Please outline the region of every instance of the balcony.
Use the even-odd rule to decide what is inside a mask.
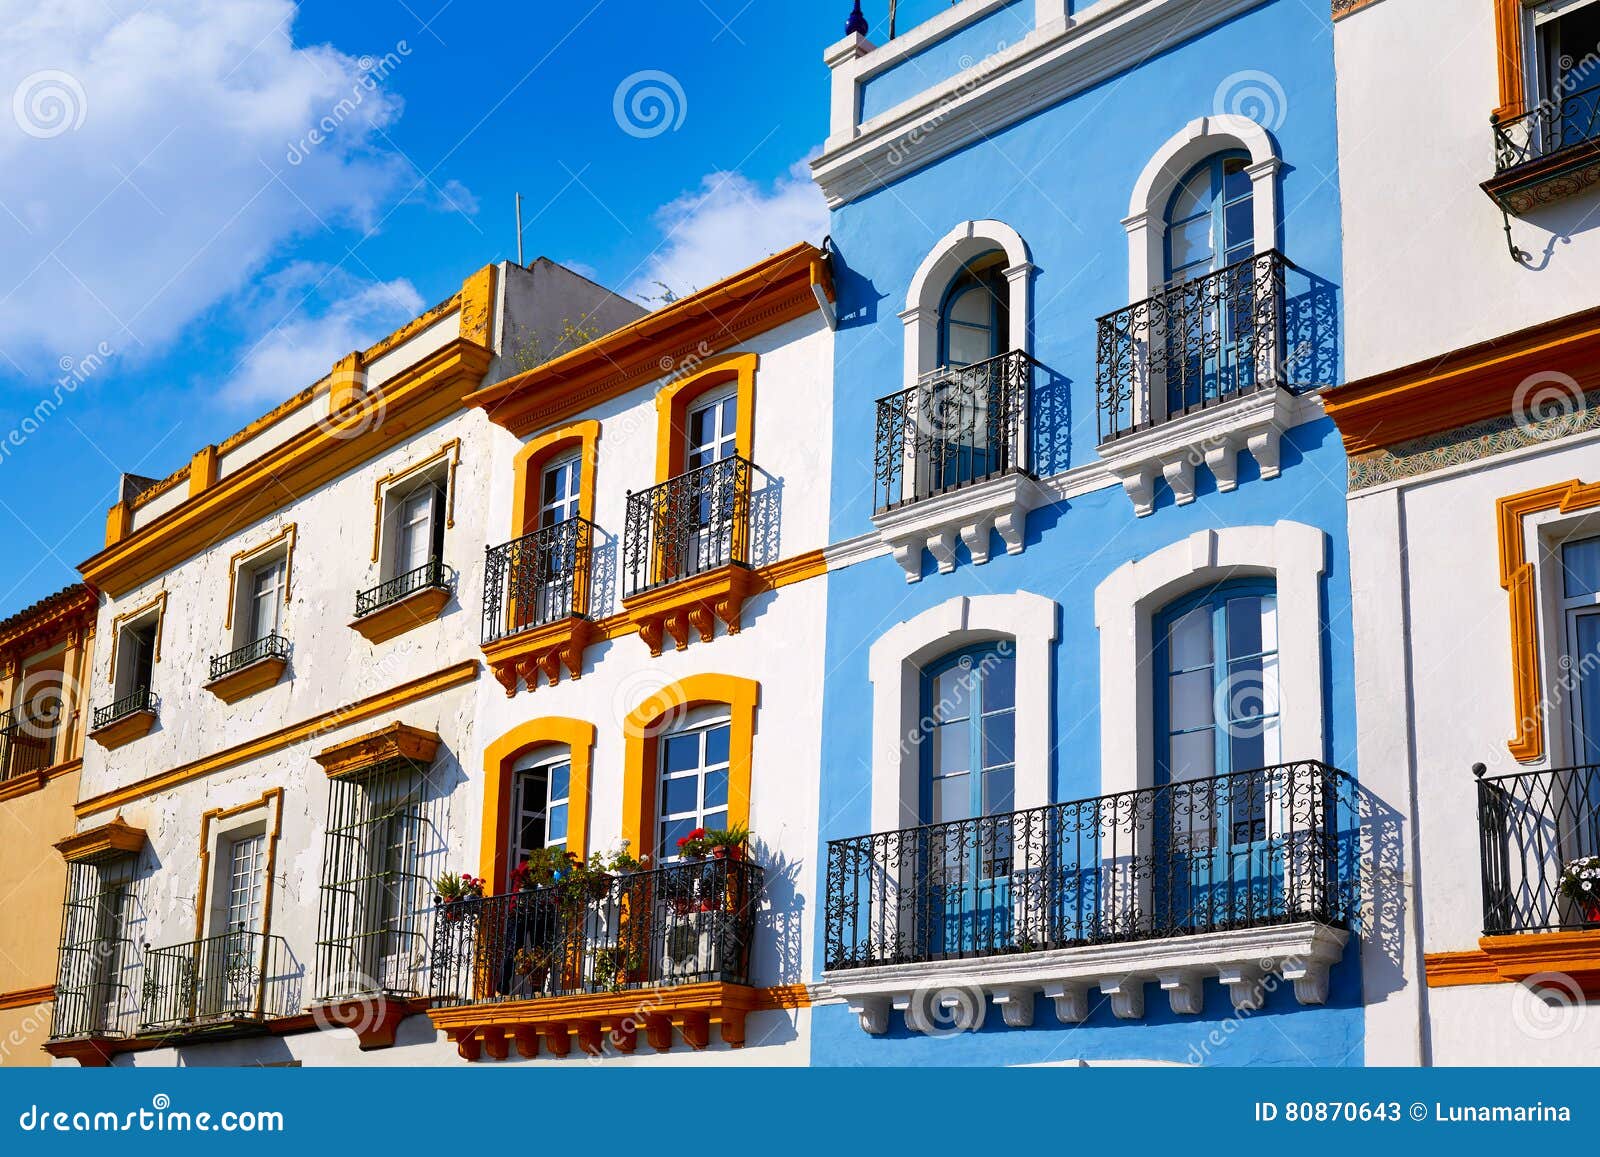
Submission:
[[[141,1034],[216,1033],[234,1031],[298,1012],[300,974],[282,937],[237,929],[194,942],[146,950],[140,1019]]]
[[[350,625],[371,643],[384,642],[415,627],[438,619],[450,597],[447,572],[442,559],[434,558],[420,566],[390,579],[371,589],[357,593],[355,618]]]
[[[1540,207],[1576,195],[1600,183],[1600,84],[1543,100],[1532,110],[1504,120],[1491,116],[1495,155],[1495,175],[1481,186],[1503,211],[1521,216]]]
[[[750,568],[751,486],[756,467],[743,457],[733,456],[677,476],[646,491],[628,494],[623,546],[624,611],[635,622],[652,655],[659,655],[669,635],[679,651],[689,646],[691,627],[705,643],[712,640],[718,619],[730,634],[739,633],[744,599],[756,589],[756,579]]]
[[[596,528],[587,518],[572,518],[486,551],[482,641],[489,666],[510,697],[516,693],[519,679],[532,691],[542,671],[551,686],[559,682],[563,668],[575,679],[581,677],[584,650],[596,633],[589,618],[592,557]]]
[[[734,1048],[744,1044],[744,1020],[757,998],[749,984],[751,947],[764,875],[762,868],[745,860],[688,862],[608,878],[595,893],[576,896],[551,886],[443,905],[435,923],[432,966],[434,1006],[429,1015],[467,1060],[505,1059],[513,1042],[521,1057],[537,1056],[541,1043],[556,1057],[569,1056],[574,1035],[584,1053],[634,1052],[640,1027],[652,1048],[662,1052],[674,1046],[674,1029],[695,1050],[708,1047],[710,1026],[717,1025],[723,1042]]]
[[[1327,370],[1334,330],[1329,297],[1279,252],[1269,251],[1171,288],[1098,319],[1096,391],[1101,457],[1121,481],[1141,517],[1154,511],[1154,480],[1164,476],[1180,506],[1195,500],[1195,462],[1202,459],[1214,475],[1219,492],[1230,492],[1237,487],[1237,456],[1246,449],[1256,460],[1263,480],[1278,477],[1280,433],[1292,423],[1294,392],[1314,383],[1319,371]]]
[[[977,364],[937,369],[912,387],[879,400],[876,405],[874,524],[911,582],[921,581],[923,549],[928,549],[942,574],[954,570],[956,543],[964,543],[975,565],[990,558],[992,532],[999,531],[1007,554],[1021,553],[1026,512],[1038,503],[1030,471],[1029,432],[1036,361],[1022,351],[1012,351]]]
[[[93,712],[89,736],[108,750],[117,748],[148,733],[153,726],[159,710],[159,697],[147,687],[137,687],[119,699]]]
[[[286,668],[290,653],[289,641],[278,634],[269,634],[225,654],[212,657],[210,661],[210,674],[206,689],[226,703],[231,704],[249,695],[277,684]]]
[[[1143,1017],[1145,984],[1156,982],[1177,1014],[1201,1013],[1205,980],[1219,979],[1239,1010],[1260,1006],[1271,972],[1290,982],[1303,1005],[1326,1002],[1329,967],[1341,958],[1354,910],[1356,794],[1352,778],[1321,763],[1305,762],[1076,801],[1025,811],[829,842],[824,974],[872,1034],[887,1031],[890,1008],[903,1011],[912,1031],[980,1028],[992,1000],[1009,1026],[1031,1026],[1036,996],[1050,998],[1060,1023],[1078,1023],[1089,1017],[1089,990],[1098,986],[1120,1019]]]
[[[53,720],[17,719],[13,710],[0,712],[0,782],[44,770],[52,765],[56,726]]]

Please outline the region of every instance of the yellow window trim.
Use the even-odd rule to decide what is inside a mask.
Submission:
[[[229,567],[229,586],[225,612],[224,630],[231,630],[233,626],[233,613],[237,597],[237,578],[244,566],[281,543],[286,543],[284,579],[282,596],[285,609],[287,609],[292,587],[292,560],[297,531],[297,523],[289,523],[278,533],[271,538],[255,546],[240,551],[231,556]]]
[[[116,674],[116,661],[119,648],[121,630],[124,624],[140,617],[154,609],[156,613],[156,629],[152,662],[157,663],[161,662],[162,644],[162,635],[168,596],[168,592],[163,590],[156,597],[129,611],[118,614],[113,618],[110,642],[110,659],[109,680],[114,682]]]
[[[514,465],[513,511],[511,538],[516,539],[533,532],[539,512],[537,502],[530,502],[530,496],[536,492],[543,466],[565,451],[577,448],[581,456],[580,475],[579,516],[592,521],[595,491],[595,476],[601,425],[598,420],[588,419],[555,428],[528,441],[517,453]]]
[[[635,854],[667,855],[672,851],[653,848],[659,736],[666,733],[692,709],[704,705],[724,705],[730,712],[728,826],[749,826],[754,731],[761,686],[757,681],[730,675],[704,673],[689,676],[658,690],[633,710],[625,721],[625,756],[622,834]]]
[[[376,564],[380,559],[384,501],[386,492],[395,485],[423,471],[436,466],[443,460],[448,460],[446,484],[446,508],[445,529],[453,529],[456,491],[456,476],[461,460],[461,440],[457,437],[445,443],[436,451],[414,464],[381,476],[374,482],[374,523],[371,561]]]
[[[545,745],[564,745],[569,749],[570,763],[567,850],[580,857],[587,856],[588,801],[596,728],[592,723],[565,717],[545,717],[524,722],[488,745],[484,758],[484,816],[480,847],[480,873],[491,895],[500,892],[509,870],[508,823],[511,812],[514,763],[526,752]]]
[[[212,824],[225,821],[254,810],[271,807],[272,811],[271,823],[267,830],[267,849],[262,900],[262,935],[270,934],[277,847],[281,833],[284,789],[277,787],[264,791],[260,798],[227,808],[213,808],[201,815],[198,886],[195,901],[195,942],[205,939],[205,916],[212,893],[212,881],[210,876]]]
[[[656,482],[662,483],[683,472],[686,419],[692,403],[711,390],[732,382],[737,383],[736,453],[747,460],[753,460],[755,378],[760,356],[753,352],[726,354],[701,361],[690,373],[661,387],[656,396],[658,423]]]

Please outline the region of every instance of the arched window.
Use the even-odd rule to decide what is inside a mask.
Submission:
[[[509,867],[513,869],[524,861],[531,852],[546,848],[566,849],[568,839],[572,762],[570,750],[564,747],[550,747],[524,755],[514,766],[507,842]]]
[[[1191,171],[1174,192],[1166,213],[1166,278],[1169,285],[1177,285],[1251,257],[1255,249],[1253,186],[1248,171],[1249,155],[1242,151],[1227,151],[1205,159]]]
[[[965,265],[950,282],[940,307],[940,344],[939,361],[941,366],[962,367],[985,361],[1004,352],[1009,338],[1009,290],[1003,274],[1007,255],[997,250],[981,256]]]
[[[942,658],[927,668],[924,675],[924,715],[932,729],[924,748],[921,812],[923,823],[943,823],[1008,813],[1014,810],[1016,682],[1015,648],[1008,640],[997,644],[968,648]]]

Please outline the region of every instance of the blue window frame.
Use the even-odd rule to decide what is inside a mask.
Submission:
[[[1008,328],[1008,288],[1003,275],[1004,254],[997,251],[968,262],[951,282],[940,305],[939,364],[946,367],[962,367],[988,360],[1004,352]]]
[[[1249,155],[1238,150],[1215,154],[1192,169],[1171,197],[1166,216],[1166,278],[1174,286],[1248,258],[1254,251],[1255,238],[1252,182],[1248,173]]]

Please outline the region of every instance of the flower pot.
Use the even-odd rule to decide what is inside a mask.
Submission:
[[[692,905],[691,899],[686,896],[674,896],[669,898],[668,903],[671,910],[676,916],[685,916],[690,912]]]

